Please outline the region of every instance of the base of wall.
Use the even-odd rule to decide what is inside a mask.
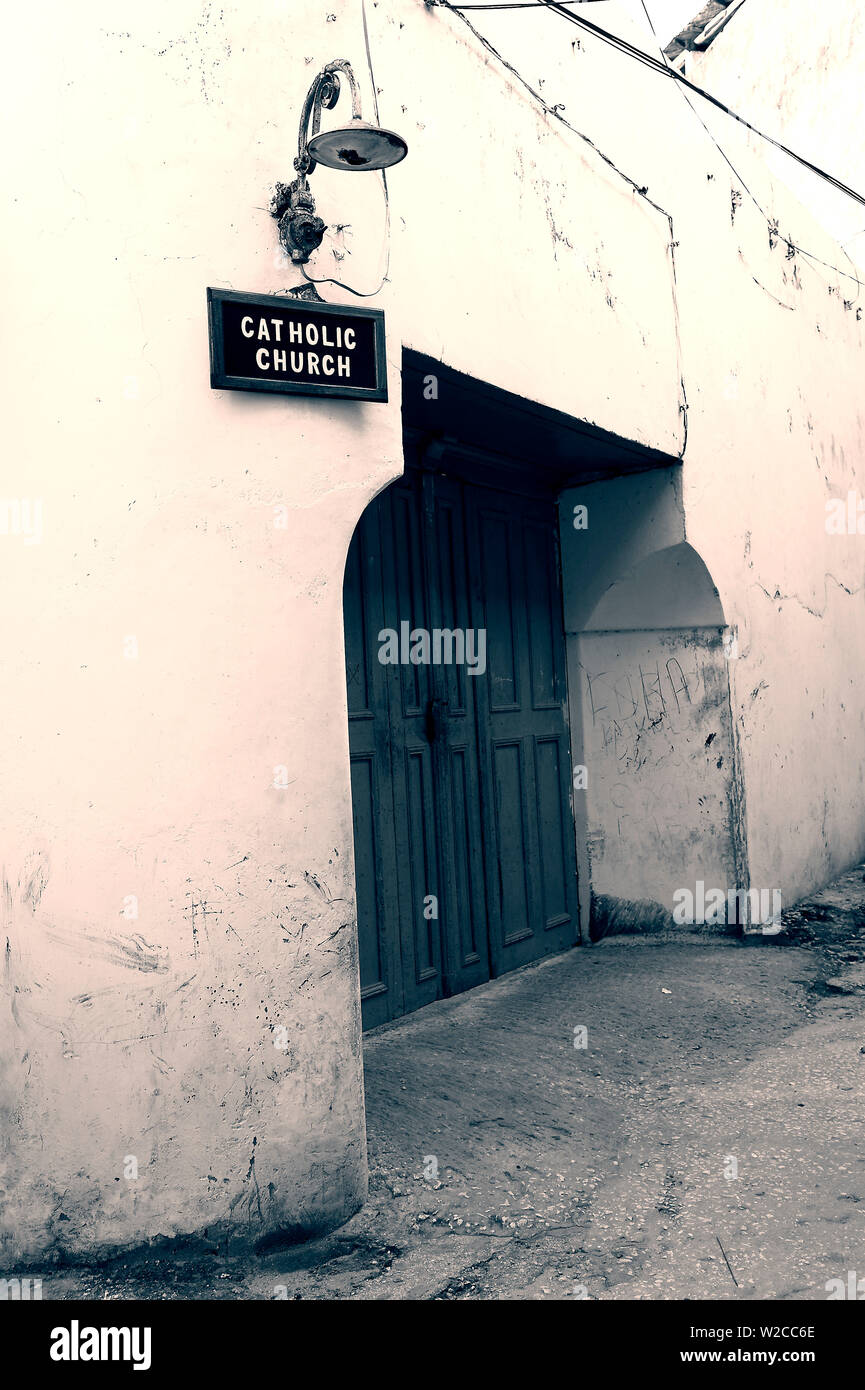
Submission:
[[[260,1255],[322,1237],[342,1226],[361,1209],[367,1199],[368,1187],[366,1167],[363,1163],[363,1170],[350,1183],[346,1177],[340,1183],[342,1199],[315,1212],[303,1211],[295,1221],[285,1221],[268,1229],[260,1224],[254,1226],[228,1219],[189,1232],[159,1233],[145,1238],[94,1240],[91,1245],[81,1231],[73,1246],[45,1231],[41,1240],[37,1232],[8,1232],[0,1238],[0,1268],[11,1274],[36,1267],[87,1266],[121,1258],[127,1261],[210,1253]]]
[[[608,895],[592,893],[589,930],[590,940],[595,942],[612,935],[652,934],[672,932],[681,934],[684,928],[676,923],[670,910],[651,900],[633,901]],[[734,924],[721,923],[716,925],[688,925],[687,932],[698,932],[714,936],[735,936],[741,934],[741,928]]]

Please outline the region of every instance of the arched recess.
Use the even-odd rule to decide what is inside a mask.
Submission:
[[[666,628],[724,628],[725,619],[720,597],[703,560],[690,544],[683,541],[648,554],[613,582],[600,598],[585,623],[585,632],[651,630]]]
[[[744,818],[730,698],[729,663],[731,656],[723,606],[706,564],[685,540],[644,555],[606,587],[572,639],[571,670],[576,695],[586,784],[577,821],[584,835],[590,885],[590,933],[594,939],[612,932],[651,930],[675,925],[672,915],[680,890],[687,889],[699,901],[699,884],[726,892],[747,885],[743,828]]]

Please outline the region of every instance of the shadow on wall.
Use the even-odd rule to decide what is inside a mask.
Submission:
[[[606,588],[576,637],[572,671],[577,683],[585,781],[584,830],[591,888],[590,935],[594,941],[607,934],[673,929],[676,894],[685,889],[699,898],[698,884],[727,891],[741,883],[740,830],[724,612],[717,590],[702,559],[686,541],[647,554]]]

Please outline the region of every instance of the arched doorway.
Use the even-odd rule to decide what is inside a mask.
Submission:
[[[477,481],[491,470],[455,447],[438,451],[435,468],[412,467],[370,504],[356,527],[345,570],[344,611],[361,983],[365,1027],[371,1027],[576,943],[579,937],[565,651],[554,491],[515,474],[508,492]]]

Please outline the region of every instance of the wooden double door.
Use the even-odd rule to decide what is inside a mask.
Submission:
[[[363,1027],[369,1028],[575,943],[579,934],[564,642],[554,502],[501,492],[438,474],[412,470],[369,505],[354,534],[345,575],[344,610]]]

